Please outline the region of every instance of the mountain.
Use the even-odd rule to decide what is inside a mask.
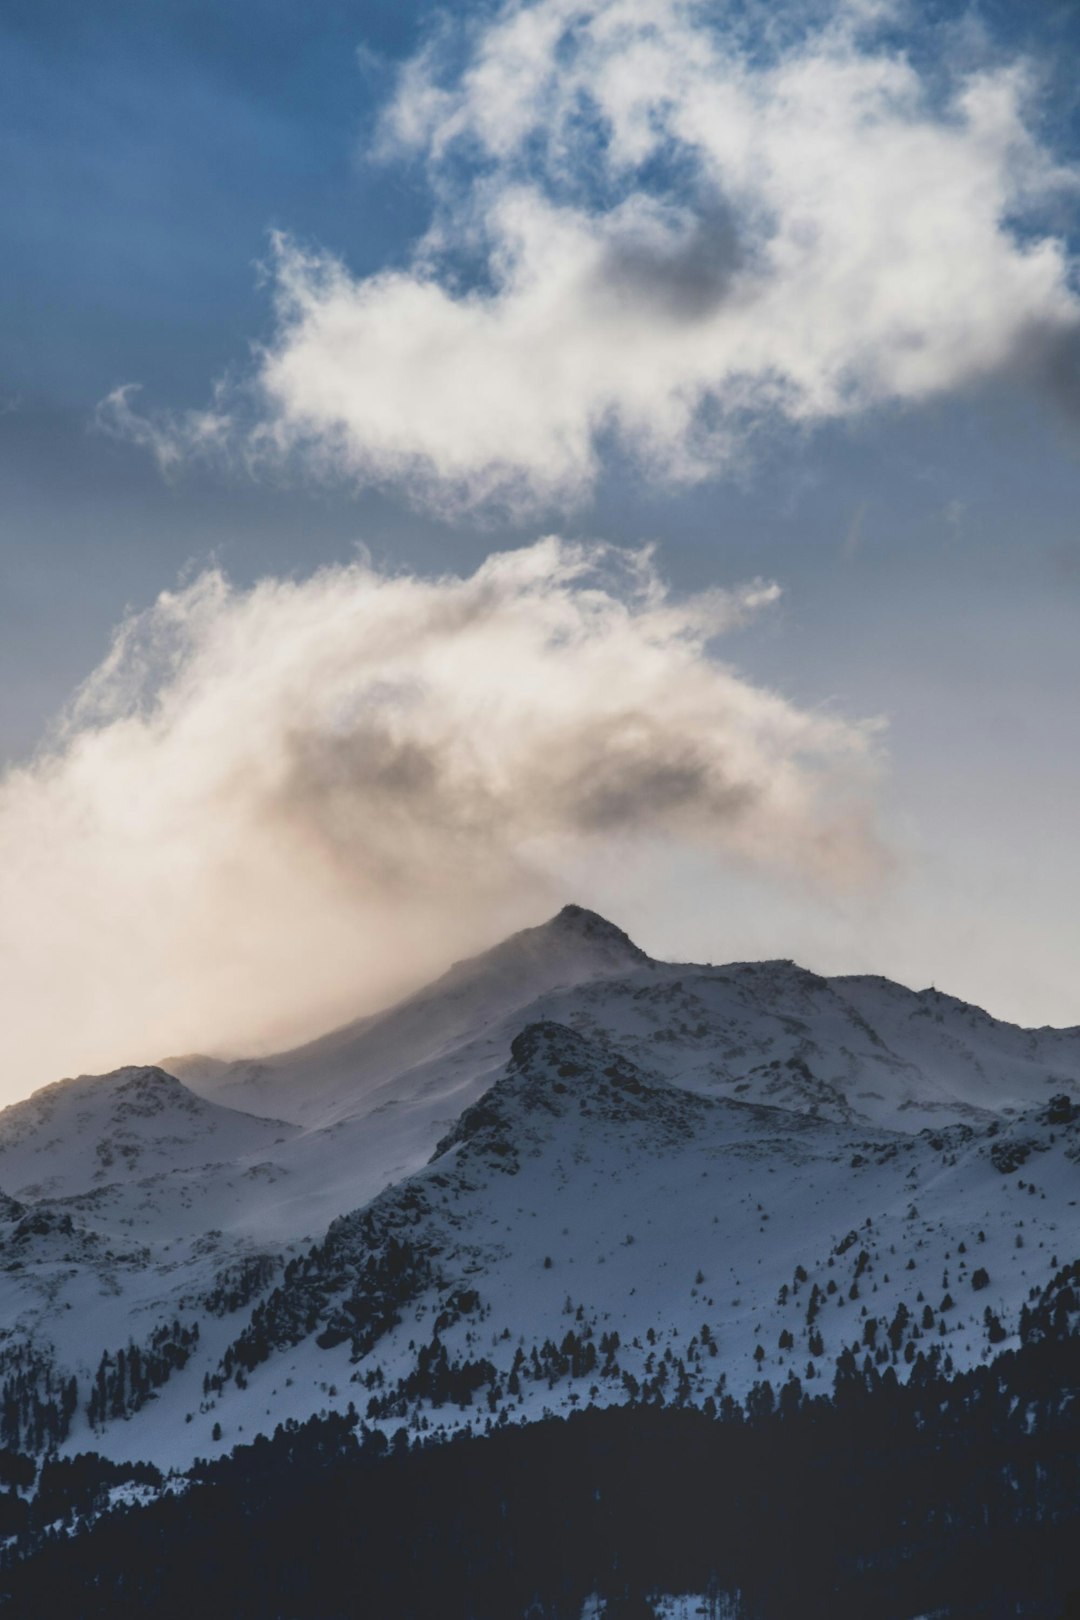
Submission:
[[[1080,1030],[1020,1030],[950,997],[869,977],[822,978],[785,961],[703,966],[654,962],[602,917],[570,906],[550,922],[517,935],[389,1010],[277,1058],[226,1064],[200,1059],[59,1084],[0,1114],[3,1262],[0,1266],[0,1441],[183,1468],[288,1420],[355,1407],[371,1424],[431,1436],[524,1422],[590,1405],[743,1402],[762,1381],[826,1388],[851,1352],[906,1379],[916,1367],[976,1368],[1017,1343],[1022,1320],[1080,1251]]]
[[[216,1361],[206,1362],[207,1397],[187,1373],[161,1395],[187,1454],[208,1449],[214,1423],[232,1444],[266,1419],[303,1415],[354,1404],[375,1421],[438,1433],[647,1396],[702,1404],[728,1396],[743,1400],[760,1379],[830,1380],[838,1357],[853,1347],[905,1372],[921,1352],[968,1368],[1015,1342],[1022,1307],[1052,1282],[1073,1239],[1080,1153],[1080,1108],[1062,1094],[1006,1125],[956,1125],[918,1135],[861,1128],[792,1110],[689,1092],[564,1026],[545,1021],[520,1032],[503,1075],[445,1136],[428,1165],[337,1222],[241,1324]],[[136,1423],[101,1442],[112,1456],[139,1457],[149,1442]]]
[[[593,1036],[683,1087],[904,1130],[1009,1115],[1080,1082],[1080,1030],[1022,1030],[935,990],[916,993],[878,977],[823,978],[785,961],[706,967],[653,961],[612,924],[578,906],[568,906],[546,925],[523,931],[480,957],[458,964],[434,984],[390,1009],[280,1056],[227,1063],[190,1056],[165,1064],[209,1100],[318,1127],[364,1119],[399,1176],[425,1162],[447,1123],[489,1086],[507,1061],[513,1037],[525,1024],[550,1018]]]
[[[545,925],[524,930],[480,956],[457,964],[437,981],[383,1013],[351,1023],[319,1039],[275,1057],[224,1064],[197,1055],[166,1060],[164,1065],[204,1096],[258,1113],[273,1113],[311,1125],[327,1125],[394,1101],[403,1093],[411,1098],[436,1094],[452,1104],[457,1089],[474,1081],[476,1066],[493,1072],[504,1059],[510,1032],[521,1024],[524,1013],[544,995],[642,971],[650,974],[657,967],[619,928],[581,907],[569,905]]]
[[[16,1196],[41,1200],[88,1192],[108,1183],[235,1158],[282,1144],[296,1134],[296,1127],[278,1121],[258,1119],[201,1099],[159,1067],[127,1067],[104,1076],[84,1076],[51,1084],[0,1113],[0,1183]]]

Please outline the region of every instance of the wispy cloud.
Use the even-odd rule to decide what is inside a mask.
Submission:
[[[246,388],[191,417],[142,417],[125,391],[113,396],[103,420],[148,445],[165,465],[189,454],[229,452],[276,463],[300,457],[324,474],[371,482],[401,481],[414,499],[457,507],[572,502],[590,491],[610,442],[631,453],[650,477],[685,483],[723,472],[766,424],[806,427],[952,391],[1004,368],[1030,372],[1071,400],[1079,307],[1065,245],[1051,230],[1055,197],[1078,182],[1040,142],[1030,115],[1032,84],[1023,64],[922,68],[896,44],[896,6],[864,3],[800,8],[704,7],[691,0],[512,0],[495,13],[449,26],[402,71],[378,135],[382,157],[422,163],[432,189],[432,224],[407,267],[358,278],[331,253],[275,238],[273,269],[276,323]]]
[[[94,427],[110,436],[136,444],[154,457],[162,473],[168,476],[193,457],[214,455],[232,456],[238,447],[235,419],[226,405],[186,412],[181,415],[161,414],[153,416],[140,413],[133,404],[142,388],[138,383],[118,386],[99,403],[94,414]],[[215,391],[222,400],[226,389],[222,385]]]
[[[769,584],[673,600],[648,555],[547,539],[521,551],[492,556],[469,578],[383,574],[364,563],[324,570],[303,581],[269,579],[242,591],[211,571],[121,626],[110,654],[76,697],[51,748],[0,780],[0,969],[6,997],[0,1044],[11,1093],[60,1074],[176,1049],[281,1041],[368,1006],[565,897],[565,872],[587,866],[589,850],[697,850],[830,887],[866,883],[884,861],[872,820],[874,730],[799,708],[741,678],[717,658],[714,639],[777,596]]]

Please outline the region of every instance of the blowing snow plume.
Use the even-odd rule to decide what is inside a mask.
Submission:
[[[244,591],[210,571],[120,627],[110,654],[76,697],[52,746],[0,782],[0,893],[4,1074],[9,1097],[56,1075],[177,1050],[269,1046],[371,1006],[564,897],[559,874],[591,850],[689,843],[828,883],[862,882],[879,862],[864,795],[872,753],[870,729],[798,709],[715,661],[712,639],[778,594],[769,584],[672,600],[649,555],[551,539],[490,558],[468,579],[383,574],[364,563],[324,570],[301,582],[267,579]]]

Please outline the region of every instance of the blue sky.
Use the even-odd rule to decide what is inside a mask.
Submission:
[[[658,548],[658,567],[677,595],[767,578],[782,586],[780,600],[729,633],[721,652],[756,690],[776,691],[800,711],[887,722],[877,739],[876,815],[891,874],[856,901],[664,832],[670,868],[643,854],[639,882],[598,881],[592,894],[659,952],[713,956],[792,955],[829,971],[872,969],[949,987],[1018,1020],[1076,1022],[1073,964],[1080,867],[1075,847],[1080,581],[1080,391],[1067,303],[1076,294],[1076,176],[999,222],[1005,276],[1032,242],[1053,237],[1063,265],[1047,339],[1036,294],[1007,361],[956,367],[931,387],[908,388],[895,355],[868,367],[853,404],[746,405],[752,424],[691,478],[672,476],[672,416],[631,427],[639,379],[627,381],[610,431],[585,430],[572,467],[529,465],[527,500],[487,499],[483,459],[470,439],[440,462],[442,430],[401,363],[401,419],[419,421],[371,451],[369,406],[358,398],[346,429],[332,421],[312,452],[310,369],[326,359],[319,333],[287,331],[274,307],[271,231],[345,267],[341,314],[351,322],[380,273],[440,289],[442,318],[457,318],[473,287],[491,291],[494,206],[532,186],[548,208],[571,198],[604,253],[619,254],[620,296],[635,300],[640,220],[624,241],[619,203],[644,199],[648,274],[693,251],[702,177],[686,179],[681,133],[633,178],[596,168],[595,132],[570,118],[569,157],[540,125],[513,151],[462,87],[461,66],[495,37],[495,11],[410,4],[8,4],[0,21],[0,203],[7,241],[0,265],[0,483],[0,757],[25,763],[79,683],[102,661],[117,623],[213,563],[242,591],[264,576],[301,578],[366,546],[379,568],[458,574],[546,533]],[[1080,161],[1080,21],[1073,6],[900,7],[842,47],[853,61],[906,59],[921,85],[928,128],[964,76],[1029,64],[1023,116],[1040,153],[1064,169]],[[387,107],[402,106],[401,66],[414,62],[441,95],[440,127],[388,141]],[[739,37],[752,69],[774,49],[754,8],[717,6],[695,15],[703,37]],[[191,422],[224,377],[230,389],[223,453],[192,450]],[[935,326],[951,281],[947,258],[935,267],[923,344],[952,344],[964,310]],[[819,40],[839,7],[788,8],[794,32]],[[254,344],[292,367],[270,411]],[[989,353],[1010,308],[1004,298],[964,340]],[[132,383],[131,422],[95,415],[110,393]],[[290,440],[280,459],[247,453],[267,425]],[[419,272],[416,243],[434,225],[440,237]],[[577,403],[548,430],[565,446]],[[559,868],[558,884],[590,863],[577,852]],[[168,438],[169,466],[150,452]]]

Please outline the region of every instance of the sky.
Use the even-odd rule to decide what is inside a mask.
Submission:
[[[0,24],[0,950],[0,1092],[11,1099],[50,1079],[183,1050],[264,1051],[373,1006],[570,899],[603,910],[657,956],[718,961],[782,955],[821,972],[881,972],[918,988],[932,983],[1022,1024],[1077,1024],[1080,525],[1080,16],[1071,4],[554,0],[442,8],[418,3],[12,3]]]

